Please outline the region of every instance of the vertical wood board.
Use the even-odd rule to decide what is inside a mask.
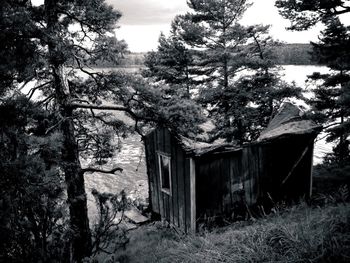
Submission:
[[[177,168],[178,163],[178,159],[177,150],[178,146],[176,141],[173,137],[171,140],[171,145],[172,145],[171,149],[172,161],[172,187],[172,191],[173,215],[173,224],[178,227],[179,227],[179,199],[178,194],[179,196],[178,189],[178,166]]]
[[[185,201],[186,203],[185,196],[185,183],[184,179],[185,167],[185,161],[183,151],[179,148],[177,148],[177,166],[176,164],[177,170],[178,191],[178,200],[179,220],[179,227],[184,230],[186,229],[185,208]]]

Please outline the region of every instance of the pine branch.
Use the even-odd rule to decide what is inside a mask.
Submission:
[[[81,173],[83,174],[87,173],[91,173],[96,172],[108,174],[113,174],[118,171],[121,172],[123,172],[123,168],[119,167],[116,167],[110,170],[106,170],[90,167],[88,168],[81,169]]]
[[[135,120],[139,120],[154,121],[154,118],[146,117],[143,116],[143,117],[138,116],[137,114],[128,108],[123,106],[103,105],[88,104],[78,103],[74,103],[74,102],[70,104],[69,107],[74,108],[88,109],[93,110],[93,109],[98,110],[105,110],[118,111],[122,111],[127,113]]]
[[[130,110],[127,108],[123,106],[101,105],[90,104],[76,103],[75,104],[74,102],[69,105],[72,108],[92,109],[99,110],[108,110],[119,111],[123,111],[129,113],[133,115],[134,113]]]
[[[84,69],[83,65],[82,65],[80,60],[79,59],[75,54],[74,57],[77,63],[78,69],[87,75],[94,79],[95,83],[99,84],[98,78],[97,80],[96,76],[102,76],[99,73],[95,72],[90,72]]]
[[[37,90],[42,88],[46,86],[47,85],[52,83],[52,81],[47,81],[49,82],[46,82],[37,86],[34,87],[30,89],[28,93],[25,95],[28,96],[29,101]]]
[[[336,123],[332,123],[326,126],[323,126],[324,131],[325,130],[329,130],[328,129],[334,126],[340,125],[342,123],[340,122],[334,122]]]
[[[349,6],[341,5],[339,6],[343,8],[344,9],[338,10],[334,8],[332,12],[331,10],[331,14],[334,15],[339,15],[344,14],[350,12],[350,8]]]
[[[62,122],[66,120],[66,118],[62,118],[59,122],[50,127],[45,131],[45,135],[46,135],[50,132],[58,127],[59,127],[59,126]]]
[[[84,26],[86,26],[90,31],[100,35],[102,34],[99,32],[101,29],[101,28],[92,24],[91,24],[84,20],[62,9],[58,9],[58,10],[60,13],[65,15],[71,19],[76,21],[76,22],[80,24],[81,28],[81,29],[85,35],[85,37],[87,37],[91,40],[92,40],[85,31],[83,27]]]
[[[77,48],[83,51],[89,55],[93,54],[92,53],[91,50],[89,50],[86,48],[80,45],[74,44],[72,46]]]
[[[51,95],[42,100],[37,102],[36,105],[36,106],[40,106],[45,104],[47,105],[53,98],[54,100],[54,95]]]

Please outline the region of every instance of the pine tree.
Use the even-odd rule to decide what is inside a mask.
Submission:
[[[240,144],[256,139],[261,129],[265,126],[276,108],[283,98],[296,96],[300,95],[300,90],[294,89],[279,80],[275,60],[272,55],[271,48],[277,44],[268,35],[268,26],[259,25],[249,26],[244,26],[239,23],[240,19],[250,4],[244,0],[221,1],[217,0],[193,0],[188,2],[191,11],[184,15],[177,16],[172,23],[172,39],[182,43],[191,57],[190,63],[186,65],[191,83],[199,92],[198,101],[208,110],[210,118],[214,119],[216,123],[216,128],[212,133],[212,140],[222,137],[229,141],[235,141]],[[160,56],[160,48],[153,57]],[[242,77],[240,77],[247,71],[251,71]],[[149,63],[154,65],[154,60]]]
[[[319,43],[313,43],[313,55],[315,60],[319,63],[326,64],[331,70],[330,74],[321,74],[315,73],[310,77],[318,83],[315,92],[315,98],[311,101],[315,109],[321,113],[323,123],[330,127],[327,131],[329,134],[328,141],[336,142],[336,146],[334,147],[332,156],[330,156],[329,161],[343,165],[350,162],[350,150],[349,146],[350,126],[350,114],[349,110],[350,96],[350,28],[343,25],[338,18],[331,18],[325,23],[326,28],[321,34]]]
[[[6,73],[6,87],[14,87],[21,83],[25,84],[36,80],[36,85],[32,90],[31,95],[40,89],[45,97],[40,103],[57,112],[57,124],[47,129],[60,128],[63,138],[62,156],[60,166],[64,172],[70,213],[70,226],[73,232],[71,241],[72,245],[73,259],[79,262],[85,257],[89,255],[91,250],[91,235],[88,222],[86,198],[84,183],[84,171],[80,165],[74,122],[76,116],[74,102],[78,99],[67,77],[70,69],[85,71],[86,60],[117,58],[119,53],[123,51],[124,45],[110,37],[108,33],[113,30],[120,14],[100,0],[77,1],[58,1],[46,0],[42,6],[32,6],[31,1],[15,1],[2,1],[1,14],[4,19],[0,22],[6,40],[4,44],[10,52],[1,54],[1,70]],[[14,61],[7,65],[6,61]]]
[[[101,61],[106,61],[116,64],[126,50],[126,42],[117,40],[114,36],[115,25],[121,15],[102,0],[58,0],[45,0],[41,6],[33,6],[31,1],[11,0],[2,2],[0,26],[4,42],[1,43],[0,61],[1,79],[1,90],[3,96],[14,95],[31,84],[35,85],[28,94],[29,99],[34,98],[36,94],[41,94],[32,106],[43,108],[52,113],[56,122],[48,127],[42,127],[44,134],[58,130],[62,135],[62,153],[59,165],[64,174],[67,190],[71,229],[70,242],[72,260],[80,262],[91,254],[91,233],[88,220],[86,195],[84,185],[84,174],[88,172],[101,171],[105,173],[113,173],[122,169],[118,166],[108,170],[98,169],[94,166],[82,168],[79,157],[86,156],[93,158],[98,165],[103,164],[110,157],[115,147],[108,138],[114,135],[125,136],[132,130],[142,133],[142,127],[158,122],[167,123],[174,127],[190,127],[190,120],[179,113],[183,109],[193,112],[192,120],[200,116],[194,108],[186,103],[180,104],[176,98],[169,99],[162,93],[153,89],[144,81],[121,73],[110,72],[106,73],[95,71],[88,66]],[[112,115],[111,111],[121,112],[132,120],[131,124]],[[185,125],[177,125],[176,122],[183,122]],[[7,52],[1,52],[6,48]]]
[[[308,29],[319,22],[323,23],[325,28],[320,35],[318,43],[312,43],[313,47],[313,59],[318,63],[330,67],[330,74],[321,74],[316,72],[309,78],[317,83],[317,88],[314,90],[315,96],[311,102],[314,108],[318,113],[319,121],[327,126],[326,131],[328,135],[328,140],[336,143],[332,154],[327,158],[330,162],[340,165],[349,164],[350,158],[349,140],[350,130],[349,108],[350,84],[350,28],[341,23],[339,16],[350,12],[350,8],[345,1],[319,0],[310,2],[305,0],[297,2],[290,0],[285,0],[281,1],[276,1],[276,5],[280,10],[282,16],[291,20],[292,22],[291,30],[303,30]]]
[[[190,77],[190,67],[192,64],[192,56],[190,52],[176,36],[172,33],[168,38],[162,33],[159,38],[157,51],[148,52],[145,58],[145,63],[146,69],[143,73],[143,76],[147,78],[153,78],[156,80],[172,86],[168,93],[176,93],[181,96],[189,98],[192,81]]]
[[[186,45],[192,48],[194,55],[194,62],[192,70],[194,77],[200,78],[207,83],[216,81],[218,85],[224,89],[228,87],[229,83],[229,78],[233,76],[237,71],[242,69],[243,62],[246,58],[246,54],[243,47],[246,43],[249,37],[247,28],[239,24],[239,20],[245,11],[249,6],[245,0],[231,0],[227,1],[209,0],[204,1],[200,0],[188,1],[188,5],[191,11],[184,15],[177,16],[172,25],[174,34],[180,37]]]
[[[64,235],[68,233],[64,224],[66,220],[66,206],[64,200],[64,188],[61,182],[62,178],[59,168],[62,146],[62,135],[56,131],[46,134],[43,127],[52,125],[55,121],[46,111],[34,105],[25,97],[15,97],[4,101],[0,106],[0,167],[2,174],[0,180],[0,203],[1,211],[0,220],[2,240],[0,247],[0,260],[4,262],[47,262],[59,259],[62,263],[68,248]]]
[[[350,12],[350,7],[347,0],[303,0],[299,1],[293,0],[277,0],[275,4],[278,9],[281,16],[285,18],[290,20],[293,24],[288,29],[295,30],[300,30],[298,31],[306,30],[316,25],[317,23],[322,22],[327,20],[327,18],[334,17]]]

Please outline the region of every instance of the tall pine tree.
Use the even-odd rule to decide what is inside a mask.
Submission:
[[[228,87],[230,78],[235,75],[237,71],[242,69],[243,62],[246,58],[246,54],[243,47],[246,43],[249,37],[246,28],[238,23],[243,14],[249,6],[246,0],[230,0],[226,1],[212,0],[192,0],[187,2],[191,11],[184,15],[180,15],[175,18],[172,25],[174,33],[189,47],[193,50],[194,56],[194,62],[192,66],[192,72],[193,76],[199,78],[207,83],[214,82],[224,89]]]
[[[319,112],[320,122],[325,124],[328,136],[328,140],[336,143],[332,153],[327,160],[336,164],[346,165],[350,163],[350,150],[349,146],[350,126],[350,114],[349,110],[350,96],[350,27],[341,23],[340,16],[344,14],[350,13],[350,7],[346,1],[319,0],[310,2],[305,0],[297,2],[289,0],[282,0],[276,1],[276,5],[279,9],[282,16],[291,20],[292,24],[291,29],[296,30],[303,30],[308,29],[319,22],[323,23],[325,28],[321,33],[319,37],[319,42],[313,44],[313,59],[317,62],[330,68],[330,74],[322,74],[315,72],[310,78],[317,82],[317,87],[314,91],[315,95],[311,102],[315,110]]]
[[[190,91],[192,83],[190,68],[192,64],[192,55],[182,42],[172,33],[168,38],[162,33],[159,38],[157,51],[148,52],[145,58],[145,64],[146,68],[143,72],[143,77],[151,77],[157,81],[173,86],[168,90],[169,96],[173,93],[189,98],[190,96]]]
[[[222,137],[229,141],[235,141],[240,144],[256,139],[261,129],[266,125],[274,110],[284,98],[300,95],[300,91],[279,80],[278,71],[271,53],[271,48],[276,44],[268,35],[268,26],[257,25],[253,26],[244,26],[239,23],[242,16],[250,4],[244,0],[193,0],[187,2],[191,11],[183,15],[176,16],[172,24],[171,38],[167,39],[161,35],[158,51],[151,53],[147,62],[148,72],[152,72],[160,78],[165,77],[159,72],[176,73],[179,77],[185,74],[186,78],[178,79],[184,85],[189,83],[198,91],[199,95],[195,97],[205,108],[209,113],[210,118],[215,121],[216,127],[212,132],[212,140]],[[183,63],[180,71],[173,67],[177,63]],[[173,52],[180,45],[182,52]],[[179,55],[175,59],[173,54]],[[167,82],[172,85],[171,81]]]
[[[350,162],[350,150],[349,146],[350,126],[350,113],[349,109],[350,101],[350,28],[343,25],[338,18],[330,18],[325,22],[326,28],[321,34],[319,43],[313,43],[313,54],[316,61],[322,64],[326,64],[331,70],[331,74],[321,74],[315,73],[310,77],[319,83],[314,91],[316,96],[312,101],[314,108],[320,112],[324,123],[330,127],[327,131],[329,133],[328,140],[336,143],[332,156],[330,156],[329,161],[343,165]]]
[[[162,93],[151,88],[142,80],[120,73],[111,72],[107,73],[95,71],[88,67],[96,62],[105,61],[116,64],[126,49],[125,41],[118,41],[114,36],[114,30],[121,14],[102,0],[46,0],[39,6],[33,5],[31,0],[4,0],[0,6],[1,14],[0,27],[2,31],[0,48],[1,94],[17,93],[33,84],[28,94],[29,98],[37,97],[33,105],[55,113],[56,123],[44,128],[46,134],[58,130],[62,135],[62,152],[59,164],[61,170],[64,174],[69,208],[71,234],[69,239],[72,261],[80,262],[91,253],[91,236],[87,211],[87,203],[84,185],[84,174],[88,172],[101,171],[107,173],[119,171],[121,167],[113,167],[110,171],[102,170],[95,166],[85,168],[80,165],[80,155],[86,154],[96,160],[96,164],[103,164],[105,159],[110,157],[114,148],[109,139],[115,132],[123,136],[132,129],[142,133],[141,127],[155,122],[169,123],[174,127],[188,127],[182,131],[190,130],[190,121],[179,113],[184,109],[192,112],[194,117],[200,119],[198,111],[186,102],[181,104],[174,98],[170,99]],[[116,116],[112,116],[111,111],[122,112],[134,121],[133,125],[127,123]],[[175,125],[180,121],[184,125]],[[110,127],[109,131],[104,129]]]
[[[2,1],[1,8],[1,19],[0,24],[5,41],[0,44],[9,52],[1,52],[1,71],[5,73],[1,80],[5,88],[13,88],[19,85],[26,86],[27,83],[35,82],[35,86],[30,93],[30,97],[40,89],[45,99],[36,103],[45,106],[57,112],[57,123],[51,127],[47,127],[48,131],[59,127],[63,137],[62,157],[60,165],[65,177],[70,215],[70,226],[72,231],[71,242],[72,257],[74,261],[80,262],[85,257],[89,255],[91,250],[91,237],[87,212],[86,195],[84,185],[84,173],[79,160],[78,144],[75,132],[75,122],[77,105],[73,104],[83,101],[96,102],[94,98],[102,93],[95,92],[95,96],[87,96],[78,98],[78,94],[73,85],[68,79],[69,72],[80,71],[86,72],[97,81],[96,74],[89,74],[85,69],[88,59],[116,59],[126,45],[111,38],[116,22],[121,14],[100,0],[79,1],[81,0],[62,1],[45,0],[41,6],[33,6],[31,1]],[[101,86],[96,81],[96,85],[102,90]]]

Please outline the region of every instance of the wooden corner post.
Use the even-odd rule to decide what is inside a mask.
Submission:
[[[190,158],[190,202],[191,216],[190,231],[193,233],[197,232],[196,231],[196,177],[195,160],[192,158]]]

